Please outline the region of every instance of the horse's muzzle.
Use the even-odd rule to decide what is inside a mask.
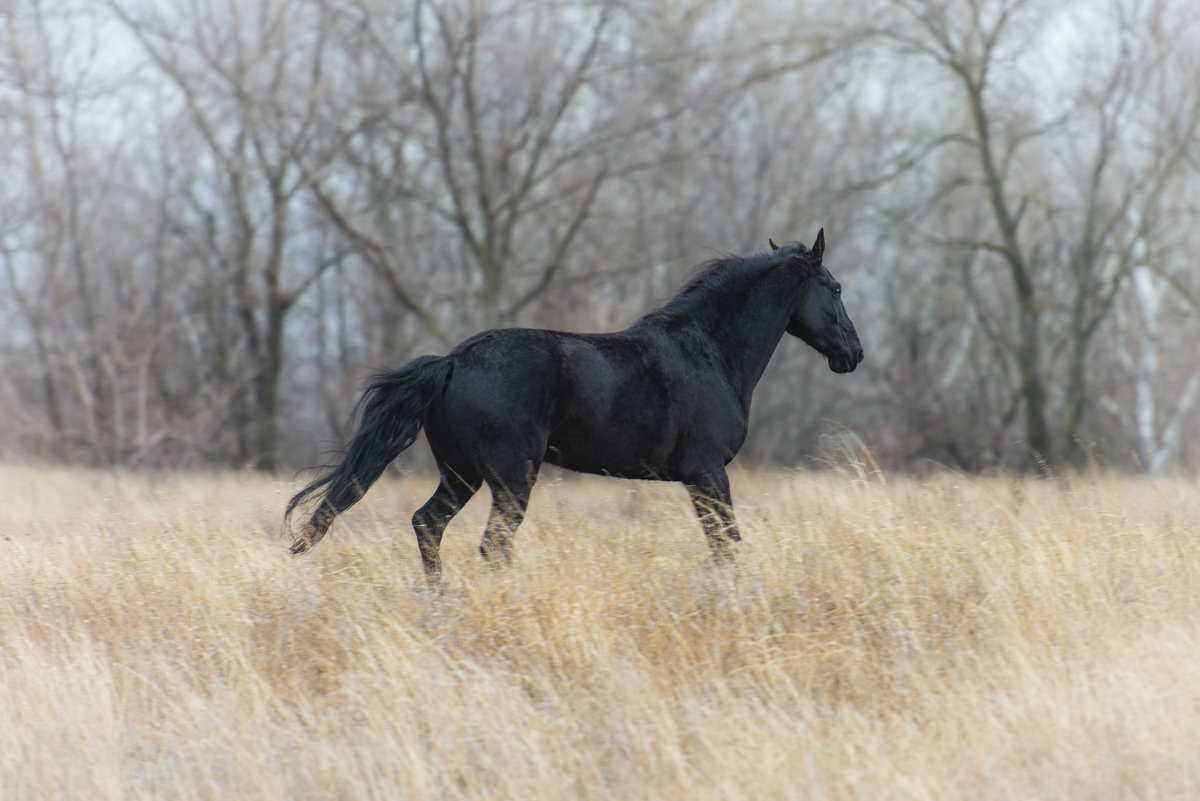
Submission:
[[[846,373],[853,372],[859,364],[865,359],[863,348],[859,347],[855,350],[846,352],[828,359],[831,370],[837,373]]]

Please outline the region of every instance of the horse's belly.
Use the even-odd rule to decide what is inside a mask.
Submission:
[[[609,438],[580,436],[580,432],[563,431],[559,429],[549,441],[545,461],[577,472],[626,478],[674,480],[674,475],[666,453],[649,446],[654,443],[633,441],[618,435]]]

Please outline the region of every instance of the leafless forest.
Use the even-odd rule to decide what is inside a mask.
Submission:
[[[1194,256],[1200,249],[1200,7],[1192,0],[728,0],[462,0],[9,0],[0,5],[0,398],[0,456],[124,467],[249,465],[265,469],[312,464],[343,439],[358,385],[366,371],[444,349],[481,328],[510,325],[615,330],[668,299],[697,262],[827,230],[827,263],[843,283],[868,359],[854,376],[835,376],[801,342],[784,341],[759,389],[744,459],[790,465],[865,445],[887,468],[1038,469],[1091,464],[1154,472],[1200,467],[1200,273]]]

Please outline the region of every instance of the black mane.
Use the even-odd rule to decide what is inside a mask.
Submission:
[[[648,321],[694,314],[699,309],[715,298],[728,298],[731,288],[745,283],[753,276],[769,269],[798,254],[808,253],[808,249],[804,244],[797,242],[783,245],[772,251],[765,251],[746,256],[727,256],[710,260],[697,265],[674,297],[664,305],[645,314],[639,321]]]

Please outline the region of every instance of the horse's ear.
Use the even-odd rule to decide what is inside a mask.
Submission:
[[[821,228],[818,233],[811,250],[817,256],[818,260],[822,259],[825,247],[824,234],[823,228]]]
[[[772,240],[774,239],[769,238],[769,243],[772,251],[774,251],[778,250],[779,246]]]

